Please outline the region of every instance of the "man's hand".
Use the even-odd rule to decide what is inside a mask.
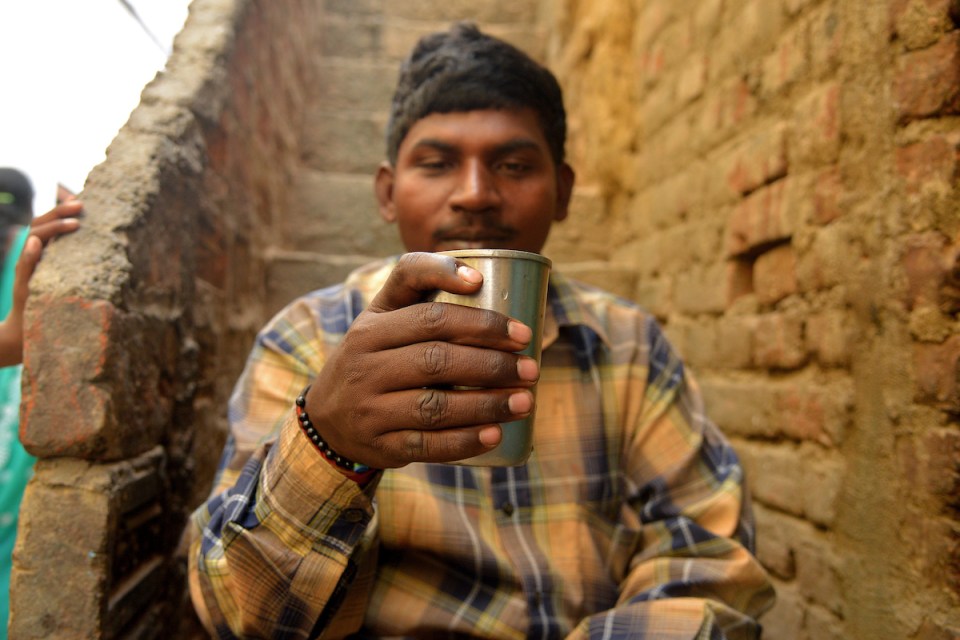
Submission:
[[[529,388],[536,382],[540,371],[534,359],[514,353],[527,347],[533,332],[522,323],[495,312],[446,303],[424,302],[426,294],[438,290],[467,295],[480,288],[482,274],[450,257],[425,252],[404,255],[368,309],[359,316],[310,389],[306,409],[318,431],[334,450],[350,459],[377,468],[399,467],[415,461],[449,462],[478,455],[495,447],[501,440],[500,423],[521,419],[532,411],[534,400]],[[474,387],[465,391],[454,387]]]
[[[26,241],[16,266],[12,305],[10,312],[0,325],[0,366],[13,366],[23,361],[23,316],[29,292],[29,282],[42,256],[43,249],[50,240],[60,235],[74,231],[79,227],[78,217],[82,210],[82,202],[75,200],[70,200],[59,205],[32,221],[30,234]]]

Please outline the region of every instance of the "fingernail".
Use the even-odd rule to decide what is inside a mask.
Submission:
[[[537,381],[539,377],[539,367],[534,359],[527,357],[521,357],[517,363],[517,367],[518,375],[521,380],[533,382]]]
[[[511,395],[508,400],[508,406],[511,412],[516,415],[524,415],[530,412],[533,407],[533,398],[531,393],[527,391],[523,391]]]
[[[530,342],[532,338],[532,330],[521,322],[511,320],[508,324],[508,333],[509,337],[517,341],[525,344]]]
[[[499,426],[494,426],[482,429],[479,434],[479,439],[482,444],[488,447],[496,446],[501,441],[501,430]]]
[[[478,271],[470,267],[461,264],[457,269],[458,276],[463,280],[471,284],[477,284],[482,282],[482,274]]]

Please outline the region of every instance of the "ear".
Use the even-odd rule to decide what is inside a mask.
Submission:
[[[575,180],[575,173],[572,167],[568,163],[564,163],[557,169],[557,209],[553,219],[556,221],[562,221],[567,217]]]
[[[375,176],[375,181],[374,188],[380,215],[387,223],[392,223],[396,221],[396,213],[393,201],[393,191],[395,174],[393,168],[388,162],[384,161],[380,165]]]

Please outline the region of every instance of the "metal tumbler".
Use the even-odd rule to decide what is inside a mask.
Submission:
[[[521,352],[540,363],[542,338],[548,280],[552,262],[541,255],[524,251],[497,249],[470,249],[440,252],[440,254],[455,257],[483,274],[483,282],[479,291],[471,295],[462,295],[439,291],[434,294],[431,300],[493,310],[521,321],[532,329],[533,335],[529,346]],[[534,410],[527,418],[502,424],[502,441],[496,448],[481,455],[456,462],[456,464],[475,466],[516,466],[524,463],[532,452]],[[536,396],[535,386],[530,390]]]

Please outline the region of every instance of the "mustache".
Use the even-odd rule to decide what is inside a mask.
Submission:
[[[433,233],[434,240],[454,239],[465,240],[477,240],[491,238],[508,238],[516,234],[516,228],[493,221],[484,221],[479,224],[466,220],[449,223],[438,228]]]

